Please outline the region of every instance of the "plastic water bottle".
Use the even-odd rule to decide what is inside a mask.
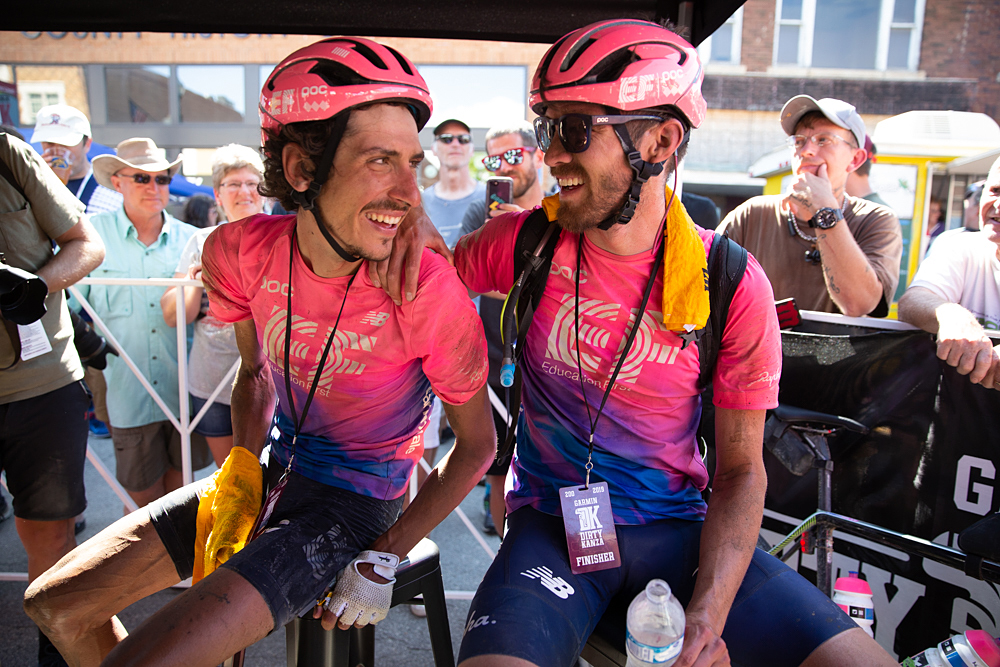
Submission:
[[[653,579],[647,585],[644,591],[639,593],[628,608],[626,645],[627,653],[627,667],[644,667],[652,665],[666,667],[672,664],[680,653],[683,646],[685,623],[685,614],[683,608],[672,592],[668,584],[660,579]]]
[[[874,637],[872,629],[874,618],[873,594],[869,585],[865,580],[860,579],[856,571],[849,571],[849,577],[841,577],[836,580],[832,600],[861,627],[862,627],[869,636]]]
[[[970,630],[954,636],[901,662],[902,667],[1000,667],[1000,642],[982,630]]]

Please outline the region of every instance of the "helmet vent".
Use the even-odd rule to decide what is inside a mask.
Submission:
[[[610,55],[598,63],[591,71],[591,76],[587,78],[594,82],[601,83],[609,82],[617,80],[622,74],[628,65],[640,59],[631,49],[622,49]]]
[[[354,46],[354,50],[360,55],[365,58],[375,66],[383,70],[389,70],[388,65],[369,47],[365,44],[357,41],[350,41]]]
[[[579,41],[571,50],[560,66],[560,72],[565,72],[569,70],[586,50],[591,45],[597,40],[593,38]]]
[[[349,67],[334,61],[324,60],[318,62],[310,69],[310,73],[314,74],[322,78],[327,85],[331,87],[336,87],[354,85],[362,85],[370,82],[370,80],[361,76]]]
[[[398,62],[400,66],[407,74],[412,76],[414,73],[406,59],[399,52],[389,46],[384,47],[389,51]]]

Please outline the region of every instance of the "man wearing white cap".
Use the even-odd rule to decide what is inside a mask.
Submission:
[[[97,183],[123,194],[123,204],[115,211],[94,216],[92,222],[107,246],[107,258],[90,276],[102,278],[172,278],[187,240],[198,230],[166,213],[171,178],[179,169],[181,160],[168,161],[150,138],[131,138],[118,144],[115,155],[97,155],[92,164]],[[182,485],[180,438],[170,421],[121,359],[109,360],[107,407],[115,450],[117,479],[140,507]],[[176,331],[165,323],[160,303],[163,287],[95,285],[81,287],[82,292],[154,389],[176,416],[179,412]],[[203,441],[192,447],[192,463],[196,470],[212,461]]]
[[[86,207],[86,213],[92,215],[116,210],[122,203],[122,196],[114,190],[99,184],[94,177],[88,154],[92,144],[91,126],[86,116],[80,110],[68,105],[58,104],[44,107],[37,114],[35,128],[31,139],[32,143],[41,143],[44,159],[67,187]]]
[[[886,316],[899,279],[902,239],[897,216],[889,208],[846,194],[847,175],[866,161],[864,123],[852,105],[832,98],[817,100],[802,94],[786,102],[779,117],[792,151],[793,180],[787,194],[754,197],[730,213],[716,231],[727,233],[758,259],[772,285],[775,299],[795,298],[798,308],[856,316]]]

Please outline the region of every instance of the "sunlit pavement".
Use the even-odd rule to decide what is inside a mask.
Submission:
[[[456,515],[452,514],[430,535],[440,548],[445,591],[474,591],[491,560]],[[393,608],[376,630],[375,664],[390,666],[403,665],[418,667],[433,665],[426,620],[411,615],[408,606]],[[0,667],[32,667],[37,664],[37,630],[24,613],[21,605],[26,583],[0,581]],[[77,538],[80,542],[93,536],[122,515],[122,504],[88,461],[85,474],[88,502],[86,530]],[[27,560],[11,518],[0,524],[0,572],[27,572]],[[283,628],[247,650],[247,667],[280,667],[286,664]],[[149,597],[127,608],[119,617],[127,628],[134,628],[180,592],[176,590],[168,590]],[[456,655],[469,606],[469,600],[448,600],[448,610],[452,639]],[[462,508],[477,528],[482,525],[484,488],[478,485],[462,503]],[[114,471],[114,458],[111,440],[91,438],[90,445],[110,470]],[[495,550],[500,545],[497,537],[483,536]],[[215,466],[195,474],[198,479],[212,473]],[[442,446],[441,457],[447,449]]]

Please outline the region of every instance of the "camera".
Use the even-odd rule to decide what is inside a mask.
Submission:
[[[48,287],[44,280],[38,276],[23,270],[8,265],[0,252],[0,314],[4,319],[19,325],[28,325],[40,319],[46,312],[45,299],[48,294]]]

